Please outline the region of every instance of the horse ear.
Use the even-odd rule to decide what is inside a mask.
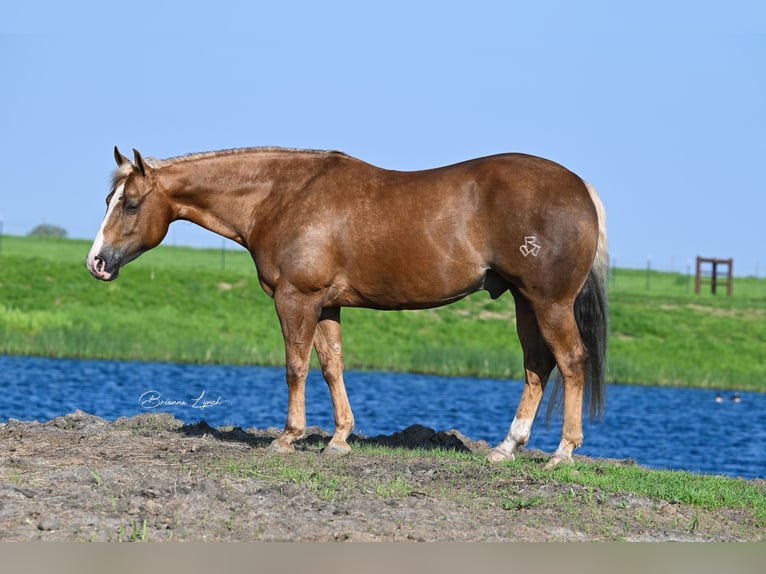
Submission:
[[[121,166],[126,163],[129,162],[129,159],[120,153],[117,146],[115,146],[114,149],[114,154],[115,160],[119,168],[119,166]]]
[[[140,172],[142,176],[146,176],[147,168],[148,167],[144,161],[140,153],[134,147],[133,151],[134,155],[134,163],[136,167]]]

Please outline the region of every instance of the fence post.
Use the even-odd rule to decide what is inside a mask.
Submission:
[[[733,289],[733,258],[729,258],[727,261],[728,265],[727,286],[727,296],[731,296]]]
[[[697,256],[696,259],[695,283],[695,294],[699,295],[701,286],[701,257]]]
[[[697,256],[696,261],[695,293],[699,294],[701,289],[702,267],[703,262],[711,264],[711,271],[710,282],[712,295],[717,293],[718,279],[718,265],[727,265],[727,278],[726,282],[727,288],[727,296],[731,296],[733,289],[733,258],[724,259],[706,258]]]

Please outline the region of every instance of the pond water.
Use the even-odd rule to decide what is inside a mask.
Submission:
[[[232,425],[247,428],[283,427],[286,414],[287,394],[283,368],[184,365],[164,363],[65,360],[0,355],[0,423],[10,419],[46,421],[78,409],[109,420],[151,411],[169,412],[188,423],[204,420],[214,426]],[[705,390],[609,385],[605,420],[584,426],[585,444],[576,452],[594,457],[631,458],[643,466],[751,478],[766,478],[766,394],[741,392],[741,402],[732,401],[733,392],[722,392],[723,402],[715,401],[717,391]],[[369,436],[396,432],[416,423],[438,430],[458,429],[471,438],[495,444],[504,438],[524,385],[519,381],[444,377],[394,373],[350,371],[346,373],[347,389],[356,420],[356,432]],[[333,430],[333,414],[329,393],[319,372],[312,371],[307,384],[307,424]],[[529,446],[552,452],[560,440],[560,420],[553,420],[548,428],[542,419],[535,424]]]

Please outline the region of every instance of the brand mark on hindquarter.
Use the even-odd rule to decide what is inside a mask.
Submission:
[[[525,242],[519,248],[522,254],[526,257],[529,255],[536,257],[539,253],[541,249],[541,245],[537,244],[536,236],[525,236]]]

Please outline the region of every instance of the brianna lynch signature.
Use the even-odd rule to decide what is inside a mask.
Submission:
[[[163,398],[160,392],[154,390],[150,390],[141,394],[138,401],[143,409],[155,409],[165,407],[185,407],[202,410],[212,407],[219,406],[232,403],[227,400],[222,400],[220,395],[215,399],[209,399],[205,397],[207,391],[203,390],[197,398],[186,400],[175,400]]]

